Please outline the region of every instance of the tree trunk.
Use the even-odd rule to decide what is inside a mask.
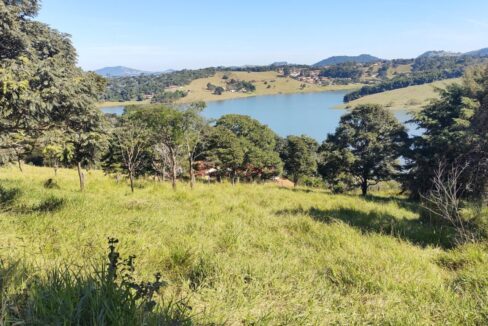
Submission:
[[[295,189],[298,185],[298,181],[299,181],[297,176],[294,176],[293,180],[294,186]]]
[[[193,160],[190,155],[189,160],[189,167],[190,185],[191,189],[193,189],[194,188],[195,178],[193,167]]]
[[[54,167],[54,172],[56,178],[57,176],[58,166],[55,162]]]
[[[177,166],[175,158],[173,158],[172,161],[171,173],[172,185],[173,190],[176,190],[176,186],[177,172]]]
[[[129,176],[130,182],[131,192],[134,193],[134,177],[132,171],[129,171]]]
[[[84,192],[85,182],[85,177],[81,167],[81,162],[78,162],[77,164],[77,168],[79,179],[80,187],[80,191]]]
[[[367,194],[368,188],[368,184],[367,179],[363,179],[362,184],[361,182],[361,186],[362,196],[366,196]]]
[[[18,166],[21,173],[23,173],[22,162],[20,158],[18,160]]]

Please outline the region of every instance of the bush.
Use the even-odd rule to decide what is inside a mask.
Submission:
[[[43,184],[44,188],[49,189],[58,189],[60,188],[55,179],[51,178],[50,178]]]

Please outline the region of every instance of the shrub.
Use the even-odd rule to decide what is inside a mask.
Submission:
[[[49,189],[58,189],[60,188],[56,180],[52,178],[50,178],[43,184],[44,188]]]

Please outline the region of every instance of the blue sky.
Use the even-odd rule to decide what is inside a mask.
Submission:
[[[137,1],[119,0],[43,0],[40,14],[38,19],[63,32],[71,34],[79,55],[79,64],[86,69],[95,69],[106,66],[122,65],[144,70],[158,71],[170,68],[176,69],[205,67],[219,65],[267,64],[277,61],[311,64],[331,55],[353,55],[367,53],[384,58],[410,58],[428,50],[470,51],[488,46],[488,0],[334,0],[248,0],[244,1],[222,0],[180,0],[176,1],[156,0]]]

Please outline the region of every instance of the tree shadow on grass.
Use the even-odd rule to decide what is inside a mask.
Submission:
[[[51,195],[41,200],[39,204],[30,207],[24,204],[17,203],[17,201],[22,195],[21,189],[15,187],[11,188],[7,188],[1,185],[0,186],[0,211],[8,211],[14,213],[23,214],[27,214],[36,212],[43,213],[51,213],[62,209],[65,205],[67,201],[63,198],[58,197]]]
[[[359,230],[364,233],[376,233],[396,237],[424,247],[429,245],[434,246],[439,246],[445,248],[449,248],[453,247],[453,243],[454,233],[452,228],[444,226],[438,227],[434,227],[424,223],[417,219],[413,220],[403,219],[399,219],[387,213],[375,210],[369,212],[365,212],[352,208],[343,208],[325,210],[314,207],[306,209],[300,207],[295,209],[287,209],[276,212],[278,216],[301,215],[306,215],[317,221],[324,223],[332,223],[337,221],[341,221]]]
[[[360,198],[364,199],[363,200],[374,203],[381,204],[386,204],[395,203],[400,207],[415,213],[419,213],[419,207],[418,203],[407,198],[399,197],[385,197],[373,195],[368,195]],[[357,198],[357,196],[354,197]]]

